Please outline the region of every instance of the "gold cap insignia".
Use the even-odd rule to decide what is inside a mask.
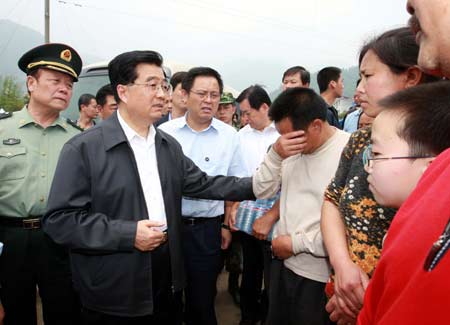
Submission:
[[[65,49],[67,50],[62,51],[60,55],[60,58],[68,62],[70,62],[72,57],[71,51],[69,49]]]

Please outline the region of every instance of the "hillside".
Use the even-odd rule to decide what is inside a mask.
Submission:
[[[44,35],[35,30],[29,28],[15,23],[8,20],[0,20],[0,76],[4,76],[9,75],[15,77],[18,82],[25,81],[25,76],[23,72],[21,72],[17,65],[17,62],[21,55],[30,49],[44,43]],[[87,54],[82,55],[83,63],[88,64],[104,60],[93,55]]]

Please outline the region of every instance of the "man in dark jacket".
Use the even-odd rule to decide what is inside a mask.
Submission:
[[[320,90],[320,94],[325,101],[328,105],[327,116],[327,120],[329,124],[337,128],[341,128],[339,121],[338,111],[336,109],[333,105],[336,100],[337,99],[343,96],[344,86],[342,74],[342,69],[335,67],[325,67],[318,72],[317,77],[317,82]]]
[[[181,324],[180,291],[186,286],[181,241],[181,195],[200,198],[237,201],[254,198],[250,178],[242,179],[221,176],[209,177],[184,155],[178,142],[170,136],[151,125],[161,117],[161,110],[171,90],[170,84],[165,80],[162,65],[162,57],[154,51],[135,51],[121,54],[109,63],[109,75],[119,109],[110,119],[72,139],[64,146],[57,168],[48,203],[48,211],[43,220],[45,230],[56,242],[69,247],[71,253],[74,284],[81,296],[83,324]]]

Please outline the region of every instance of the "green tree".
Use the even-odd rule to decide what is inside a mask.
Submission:
[[[6,111],[10,112],[20,110],[24,105],[27,101],[27,96],[24,92],[21,86],[13,76],[5,76],[0,78],[0,108],[2,108]]]

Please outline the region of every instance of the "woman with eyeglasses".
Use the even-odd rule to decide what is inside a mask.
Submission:
[[[334,178],[326,190],[322,213],[321,227],[325,244],[328,251],[334,274],[332,281],[328,286],[330,299],[327,305],[331,320],[344,324],[354,324],[362,306],[365,289],[380,257],[383,239],[396,211],[378,205],[369,189],[363,162],[363,153],[370,144],[371,127],[366,127],[353,133],[342,154],[340,163]],[[377,102],[386,96],[426,81],[434,80],[434,78],[424,74],[417,66],[419,48],[411,31],[407,27],[388,31],[370,41],[363,46],[359,56],[360,82],[357,89],[360,94],[361,106],[365,114],[374,118],[381,112]]]

